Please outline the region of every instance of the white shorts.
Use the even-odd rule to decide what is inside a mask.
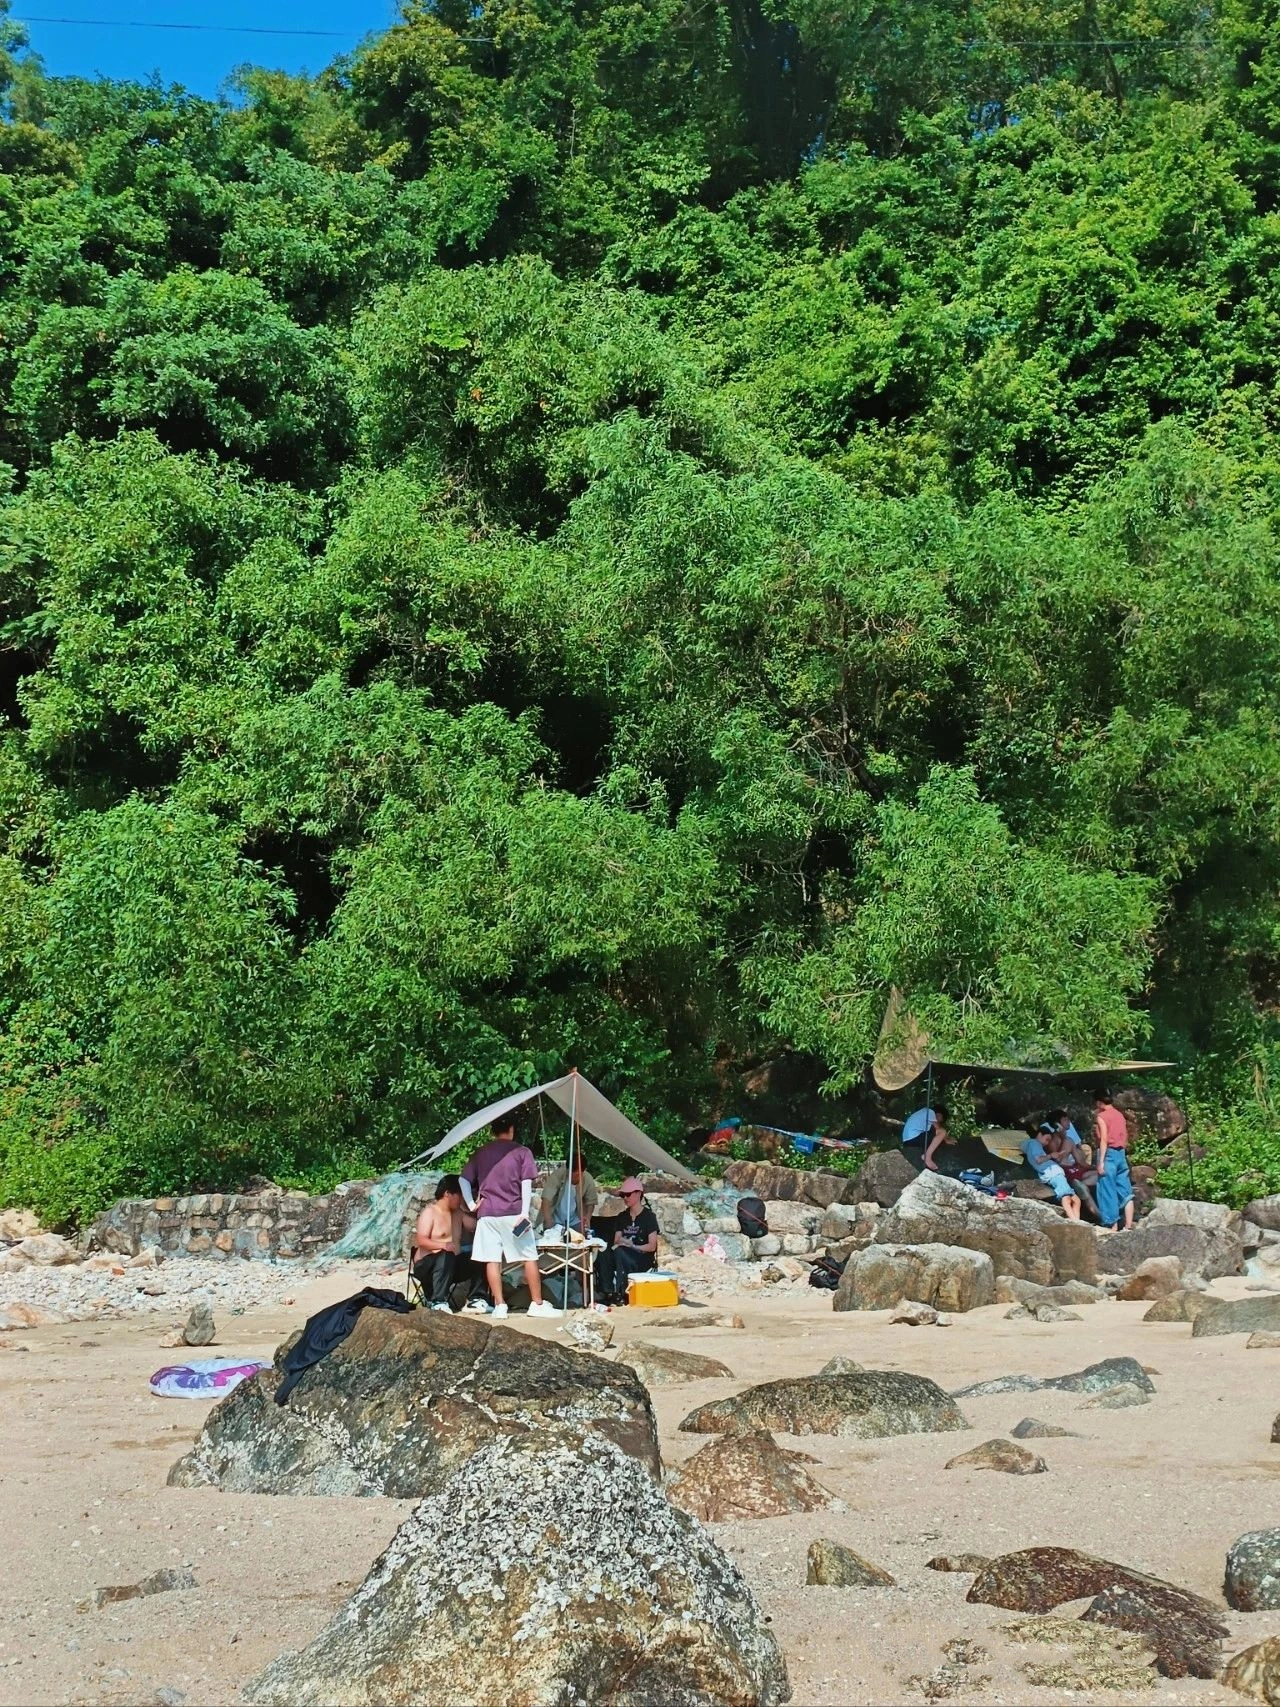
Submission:
[[[536,1261],[538,1256],[536,1241],[531,1225],[523,1234],[517,1234],[514,1229],[521,1216],[508,1216],[480,1217],[476,1227],[472,1251],[473,1260],[479,1263],[495,1261],[501,1262]]]

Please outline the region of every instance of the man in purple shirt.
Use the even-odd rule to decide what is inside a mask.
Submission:
[[[478,1217],[472,1252],[473,1261],[484,1264],[493,1305],[481,1299],[469,1302],[467,1309],[505,1318],[508,1312],[502,1289],[503,1263],[521,1262],[532,1301],[529,1311],[530,1316],[559,1316],[560,1312],[542,1298],[537,1248],[530,1220],[532,1191],[537,1171],[532,1152],[515,1141],[515,1122],[509,1115],[493,1121],[490,1140],[469,1159],[460,1177],[463,1199]]]

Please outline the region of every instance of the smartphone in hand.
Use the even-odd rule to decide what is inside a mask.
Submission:
[[[528,1218],[523,1216],[514,1224],[513,1231],[516,1235],[521,1237],[531,1230],[531,1224]]]

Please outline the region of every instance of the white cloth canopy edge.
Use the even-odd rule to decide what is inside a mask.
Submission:
[[[651,1171],[660,1171],[682,1180],[695,1180],[696,1176],[641,1131],[593,1085],[575,1070],[551,1081],[495,1101],[458,1122],[436,1145],[406,1165],[433,1161],[493,1121],[544,1094],[568,1115],[575,1115],[579,1125]]]

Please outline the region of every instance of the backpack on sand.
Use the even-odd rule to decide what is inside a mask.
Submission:
[[[847,1261],[838,1261],[825,1254],[811,1264],[809,1275],[809,1285],[815,1288],[835,1291],[838,1286]]]
[[[749,1238],[761,1238],[768,1234],[765,1202],[758,1197],[748,1196],[738,1200],[736,1209],[739,1226],[743,1234]]]

